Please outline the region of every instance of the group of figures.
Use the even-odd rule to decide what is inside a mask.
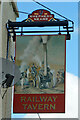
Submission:
[[[56,76],[57,82],[58,83],[64,83],[64,80],[65,74],[63,70],[59,70],[57,73],[57,78]]]
[[[47,74],[48,75],[44,76],[44,65],[41,66],[41,67],[33,63],[31,65],[30,63],[27,69],[24,69],[26,70],[22,72],[21,75],[21,84],[22,86],[25,85],[29,87],[34,87],[42,89],[49,88],[51,88],[56,85],[54,81],[54,73],[51,71],[49,66],[47,66]],[[62,82],[63,84],[64,80],[64,71],[58,71],[57,74],[56,79],[55,77],[56,83],[61,83]]]

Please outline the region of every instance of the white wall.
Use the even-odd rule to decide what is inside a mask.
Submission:
[[[1,31],[1,0],[0,2],[0,58],[2,56],[1,54],[2,52],[1,53],[2,49],[2,44]]]
[[[1,10],[2,8],[2,55],[5,59],[6,55],[6,51],[7,53],[6,49],[7,51],[7,33],[6,24],[8,20],[8,19],[14,21],[16,20],[16,16],[13,10],[12,5],[10,2],[3,2],[1,6],[2,6]]]
[[[13,10],[13,6],[15,10],[16,8],[17,10],[16,6],[17,5],[13,3],[12,5],[11,1],[12,3],[12,0],[10,0],[11,2],[1,2],[0,5],[0,22],[1,20],[0,25],[0,57],[6,58],[7,50],[7,33],[6,24],[8,20],[8,19],[12,21],[16,21],[17,13],[16,15],[14,11]],[[11,108],[12,94],[12,88],[9,88],[7,93],[4,98],[3,100],[1,97],[1,93],[0,96],[0,117],[5,118],[10,118],[11,116]],[[9,52],[10,51],[12,51],[10,49],[12,49],[12,47],[10,47]],[[3,94],[5,90],[2,90],[2,94]],[[12,43],[9,45],[10,46]],[[8,53],[10,54],[10,52]]]

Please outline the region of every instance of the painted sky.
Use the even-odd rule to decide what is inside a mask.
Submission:
[[[41,36],[17,36],[16,43],[16,61],[17,59],[23,61],[21,62],[26,62],[26,64],[29,64],[31,62],[35,62],[39,64],[43,62],[44,58],[43,44],[44,43],[40,42],[41,38]],[[59,65],[63,65],[64,67],[64,63],[65,49],[65,35],[59,35],[57,36],[50,36],[46,39],[48,39],[47,42],[47,57],[48,61],[47,59],[49,65],[54,65],[52,64]]]

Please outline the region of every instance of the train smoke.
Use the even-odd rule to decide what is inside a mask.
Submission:
[[[40,39],[41,41],[41,37],[39,36],[34,36],[32,40],[31,39],[28,45],[24,51],[23,55],[18,58],[22,61],[21,66],[21,70],[25,69],[25,66],[28,66],[26,65],[34,61],[39,62],[40,62],[40,59],[38,55],[36,55],[39,49],[41,44]],[[36,58],[37,58],[37,59],[36,60]]]

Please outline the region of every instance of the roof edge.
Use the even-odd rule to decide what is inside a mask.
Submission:
[[[16,4],[17,3],[13,1],[15,0],[11,0],[12,6],[14,11],[18,18],[19,16],[19,14],[18,9]]]

